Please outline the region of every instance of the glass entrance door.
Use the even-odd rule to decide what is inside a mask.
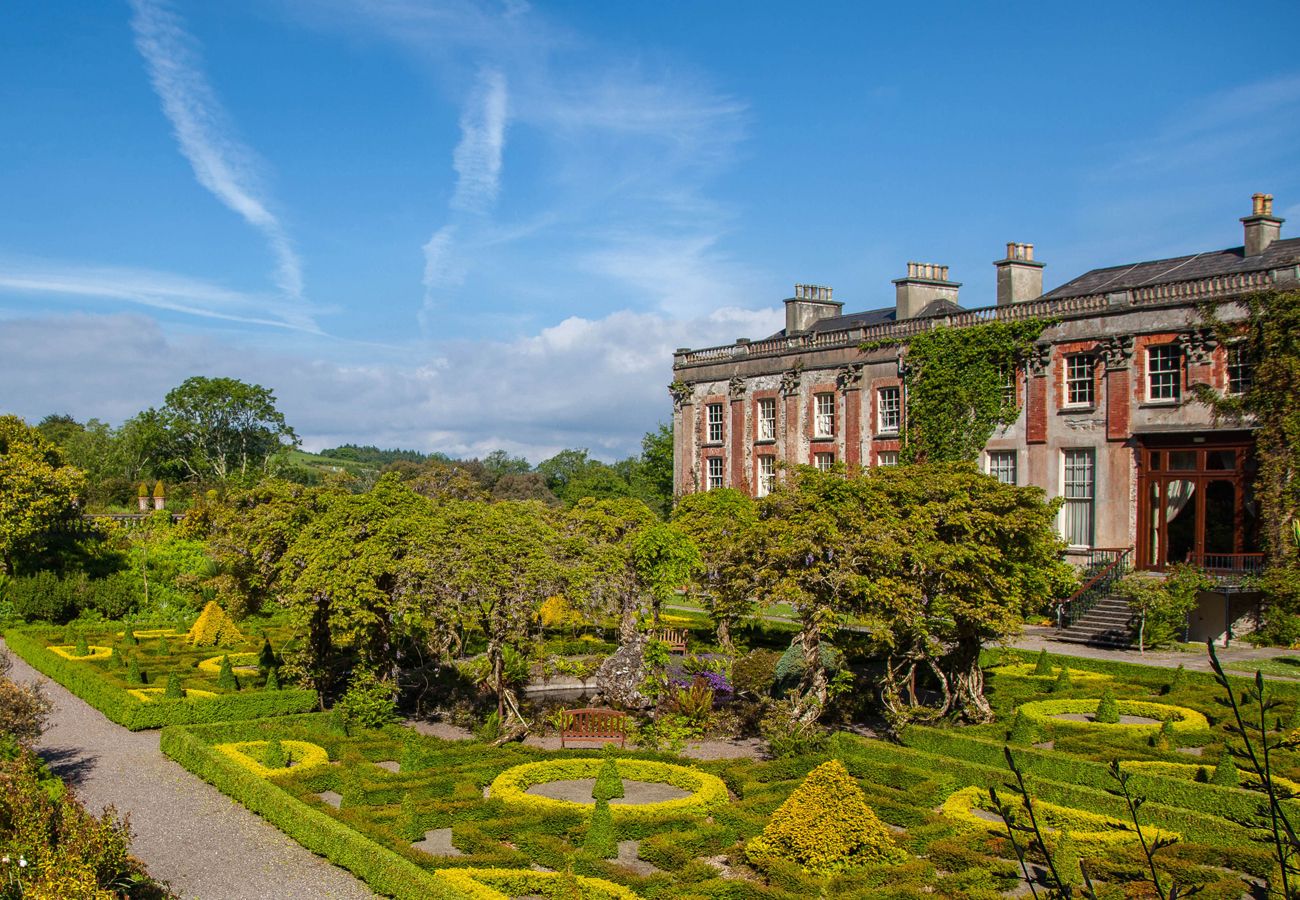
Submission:
[[[1209,560],[1255,551],[1255,503],[1249,494],[1247,472],[1249,444],[1206,444],[1197,446],[1145,446],[1138,449],[1139,476],[1138,559],[1143,568],[1161,570],[1172,563],[1189,563],[1213,567]]]

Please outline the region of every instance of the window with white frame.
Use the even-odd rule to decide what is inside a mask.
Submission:
[[[775,457],[770,455],[758,456],[758,493],[760,497],[768,495],[774,490],[776,482],[776,464]]]
[[[711,490],[724,487],[723,474],[723,459],[720,457],[709,457],[707,460],[707,489]]]
[[[724,438],[724,412],[723,405],[719,403],[707,405],[707,440],[711,443],[721,443]]]
[[[1178,346],[1171,344],[1149,347],[1147,353],[1147,375],[1148,387],[1147,398],[1151,401],[1178,401],[1181,396],[1182,353]]]
[[[1072,407],[1093,407],[1096,401],[1094,376],[1095,358],[1089,354],[1079,354],[1066,357],[1066,405]]]
[[[901,394],[899,386],[880,388],[877,393],[877,433],[897,433],[901,425]]]
[[[771,398],[758,400],[758,440],[776,440],[777,415],[776,400]]]
[[[1253,383],[1254,369],[1254,361],[1247,346],[1241,343],[1230,345],[1227,350],[1227,392],[1231,395],[1241,395],[1247,392]]]
[[[1017,484],[1017,455],[1015,450],[1007,451],[989,451],[987,455],[987,473],[1003,483],[1013,485]]]
[[[1001,370],[1002,382],[1002,406],[1007,407],[1014,407],[1018,405],[1018,369],[1014,366],[1006,366]]]
[[[877,451],[877,466],[894,466],[898,465],[898,451],[890,450]]]
[[[1094,537],[1095,458],[1093,449],[1068,449],[1063,452],[1063,493],[1065,500],[1062,510],[1062,535],[1071,546],[1092,546]]]
[[[817,468],[822,471],[829,471],[834,464],[835,458],[833,453],[825,452],[819,452],[814,455],[814,463]]]
[[[835,433],[835,395],[831,393],[819,393],[814,396],[815,410],[815,437],[832,437]]]

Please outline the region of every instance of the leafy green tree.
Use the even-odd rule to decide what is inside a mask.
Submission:
[[[488,685],[497,696],[499,715],[509,738],[521,734],[527,729],[507,674],[507,651],[524,649],[539,608],[547,597],[562,590],[566,580],[560,537],[547,507],[537,503],[507,502],[488,504],[452,501],[444,505],[408,569],[407,595],[412,599],[408,615],[417,625],[434,632],[450,614],[467,626],[479,628],[487,640]]]
[[[757,519],[757,507],[749,495],[736,489],[724,488],[684,495],[673,512],[673,523],[693,539],[700,555],[700,565],[692,570],[690,588],[714,621],[719,644],[729,648],[733,646],[732,630],[754,607],[753,579],[742,550]]]
[[[409,599],[405,594],[410,581],[410,561],[418,547],[429,539],[428,524],[434,517],[434,505],[410,489],[392,474],[382,476],[371,491],[357,495],[338,493],[324,496],[324,509],[310,518],[283,552],[277,575],[281,604],[288,609],[291,621],[305,640],[284,657],[298,678],[314,687],[322,698],[336,687],[350,656],[385,680],[392,675],[403,625],[400,616]]]
[[[277,479],[266,479],[251,488],[233,493],[222,503],[214,505],[210,532],[207,539],[207,550],[216,563],[219,573],[212,582],[224,607],[237,619],[258,610],[264,600],[277,601],[286,589],[281,577],[284,571],[281,562],[286,550],[311,522],[324,513],[331,501],[344,493],[338,486],[313,488]]]
[[[298,446],[299,440],[275,405],[274,393],[259,385],[251,385],[233,378],[193,376],[167,394],[164,406],[155,414],[167,441],[165,460],[190,479],[200,481],[223,481],[236,476],[243,478],[265,470],[273,457],[284,449]]]
[[[49,553],[59,546],[69,532],[75,532],[81,514],[76,503],[85,486],[82,472],[66,464],[61,453],[47,438],[14,415],[0,416],[0,575],[33,571],[46,566]]]
[[[1140,652],[1144,652],[1146,647],[1160,647],[1176,642],[1184,630],[1188,613],[1196,607],[1198,592],[1212,589],[1213,583],[1209,577],[1195,568],[1183,565],[1172,565],[1162,577],[1147,573],[1131,573],[1116,584],[1115,593],[1125,598],[1133,615]]]
[[[519,474],[503,474],[493,485],[491,497],[495,501],[511,500],[522,501],[538,501],[550,506],[558,506],[560,501],[546,485],[545,480],[540,474],[533,472]]]
[[[673,471],[673,432],[671,424],[659,424],[656,429],[646,433],[642,440],[642,452],[633,479],[634,493],[661,516],[666,517],[673,507]]]
[[[657,522],[653,512],[640,501],[629,498],[611,499],[582,498],[560,520],[573,548],[574,570],[570,577],[571,593],[585,600],[585,605],[593,614],[610,613],[618,618],[621,644],[636,640],[638,616],[649,592],[633,551],[636,535]]]
[[[681,529],[670,523],[656,522],[642,529],[632,536],[630,546],[632,562],[640,582],[650,594],[654,621],[658,623],[663,602],[671,601],[678,590],[686,586],[693,573],[699,568],[701,561],[700,553],[693,539]]]

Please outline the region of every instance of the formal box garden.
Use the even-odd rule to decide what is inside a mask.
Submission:
[[[288,639],[288,629],[274,626],[255,636],[245,634],[213,603],[188,630],[169,628],[139,628],[123,622],[81,623],[63,628],[16,628],[5,631],[6,645],[34,668],[81,697],[113,721],[135,731],[172,724],[251,719],[309,711],[318,705],[315,693],[281,684],[279,670],[282,660],[276,646]]]
[[[1101,897],[1138,896],[1149,873],[1141,841],[1156,847],[1160,871],[1210,898],[1237,898],[1270,877],[1276,864],[1267,844],[1261,785],[1229,752],[1228,712],[1211,675],[1002,651],[990,656],[988,692],[999,721],[977,727],[907,727],[898,743],[837,732],[815,746],[780,758],[701,761],[645,750],[589,749],[550,751],[526,745],[439,740],[405,727],[357,728],[338,715],[311,714],[258,722],[183,726],[164,730],[163,750],[309,847],[359,875],[380,892],[399,897],[791,898],[796,897],[998,897],[1024,889],[1004,815],[1011,819],[1024,850],[1027,812],[1005,752],[1008,747],[1030,795],[1047,852],[1059,871],[1077,883],[1085,866]],[[1276,738],[1294,727],[1297,686],[1283,685],[1269,731]],[[1286,747],[1272,754],[1277,787],[1300,779],[1300,756]],[[1143,798],[1136,830],[1124,792]],[[1300,804],[1283,799],[1287,813],[1300,816]],[[1111,763],[1117,759],[1126,784],[1120,786]],[[1048,861],[1033,849],[1029,861]]]

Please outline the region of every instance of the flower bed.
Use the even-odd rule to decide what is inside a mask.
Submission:
[[[1175,732],[1191,733],[1208,731],[1210,726],[1206,717],[1198,711],[1184,707],[1144,701],[1122,699],[1116,701],[1120,715],[1157,719],[1156,723],[1110,724],[1087,721],[1081,722],[1054,718],[1066,714],[1091,714],[1096,712],[1100,699],[1063,699],[1034,701],[1020,705],[1019,711],[1032,722],[1042,725],[1069,726],[1090,728],[1094,727],[1107,729],[1149,733],[1160,728],[1160,722],[1169,719]]]
[[[677,815],[707,816],[711,809],[727,802],[729,795],[725,783],[717,777],[689,767],[643,760],[618,758],[616,764],[621,779],[666,784],[691,792],[690,797],[637,805],[617,805],[611,808],[616,821],[648,820]],[[551,798],[527,793],[527,789],[535,785],[558,781],[595,778],[604,761],[600,758],[550,760],[516,766],[500,774],[491,784],[490,794],[507,804],[544,811],[587,811],[593,804]]]
[[[603,879],[581,876],[567,877],[564,873],[531,871],[527,869],[482,869],[458,868],[437,870],[435,874],[473,900],[504,900],[525,895],[539,895],[557,900],[639,900],[638,894],[625,887]]]

